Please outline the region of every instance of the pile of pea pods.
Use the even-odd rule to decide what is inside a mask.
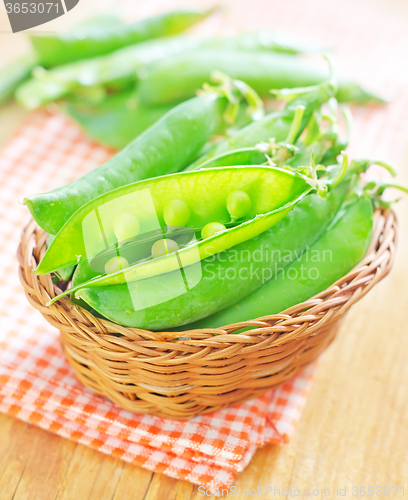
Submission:
[[[307,86],[323,82],[328,76],[327,67],[319,61],[320,48],[292,36],[265,30],[228,37],[198,38],[181,33],[211,15],[215,11],[177,10],[126,25],[112,15],[95,18],[65,33],[30,35],[33,52],[3,69],[0,80],[0,102],[14,94],[16,101],[29,110],[48,105],[51,110],[58,108],[80,124],[90,137],[108,146],[121,149],[176,105],[194,96],[198,88],[208,81],[213,70],[220,70],[232,77],[246,82],[263,98],[269,96],[270,89]],[[344,79],[339,81],[336,97],[339,101],[351,101],[362,103],[382,100],[353,82]]]
[[[127,26],[110,26],[106,36],[101,36],[103,21],[82,27],[81,35],[33,37],[33,44],[45,65],[54,66],[63,51],[65,66],[38,71],[17,90],[18,99],[32,108],[60,98],[70,99],[69,107],[79,113],[79,101],[103,94],[102,116],[122,107],[115,118],[135,124],[131,141],[109,161],[75,181],[50,192],[27,197],[24,201],[38,225],[49,234],[47,250],[35,271],[38,276],[51,273],[61,292],[48,305],[68,295],[71,301],[98,316],[124,326],[153,330],[215,328],[278,313],[323,291],[359,263],[367,251],[372,235],[374,208],[390,206],[382,195],[389,185],[408,191],[392,182],[364,182],[362,175],[374,162],[395,175],[393,168],[381,161],[361,159],[350,161],[346,150],[350,137],[351,114],[339,101],[354,100],[364,102],[374,97],[356,84],[335,79],[330,68],[321,72],[297,59],[302,46],[268,33],[209,40],[196,40],[173,36],[209,13],[175,12]],[[128,94],[138,95],[131,113],[122,113]],[[263,98],[274,97],[274,110],[266,113]],[[110,129],[111,136],[124,130],[119,125]],[[133,61],[133,72],[122,61]],[[137,118],[146,112],[152,119]]]

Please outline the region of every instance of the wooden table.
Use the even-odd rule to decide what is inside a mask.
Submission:
[[[392,274],[350,311],[336,340],[322,357],[308,402],[293,440],[286,446],[268,446],[258,450],[250,464],[234,484],[243,489],[270,486],[283,490],[291,488],[294,496],[297,488],[302,496],[309,487],[313,497],[329,496],[336,497],[336,488],[348,488],[345,498],[361,498],[352,495],[352,486],[400,486],[395,498],[403,498],[402,487],[408,497],[408,307],[408,235],[406,231],[408,216],[408,202],[405,198],[397,207],[398,218],[405,223],[401,229],[398,255]],[[4,415],[0,415],[0,500],[136,500],[182,500],[203,498],[192,484],[149,472]],[[0,144],[4,143],[25,117],[25,112],[12,104],[0,109]],[[408,156],[405,171],[399,178],[408,185]],[[263,498],[280,498],[270,493]]]

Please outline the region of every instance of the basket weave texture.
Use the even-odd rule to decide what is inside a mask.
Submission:
[[[85,386],[107,397],[126,410],[178,419],[188,419],[200,414],[216,411],[255,397],[280,384],[315,360],[334,339],[341,319],[352,305],[363,297],[377,283],[389,273],[394,259],[397,231],[396,215],[390,210],[377,211],[374,216],[374,228],[372,242],[365,258],[357,267],[322,293],[281,313],[218,328],[186,331],[181,334],[172,332],[157,332],[125,327],[95,317],[89,312],[75,305],[66,297],[47,307],[47,302],[62,291],[53,283],[51,275],[36,276],[33,271],[45,253],[47,234],[31,221],[23,231],[18,253],[20,278],[27,297],[32,306],[39,310],[50,324],[60,330],[63,349],[78,378]],[[243,333],[230,335],[243,327],[252,327]],[[181,336],[190,340],[178,340]]]

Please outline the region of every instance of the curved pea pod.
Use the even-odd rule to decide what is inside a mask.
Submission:
[[[256,166],[227,167],[175,174],[137,183],[112,191],[82,207],[67,223],[58,234],[36,270],[36,274],[45,274],[70,264],[86,260],[91,262],[110,251],[122,258],[122,247],[115,247],[119,243],[116,222],[123,215],[137,219],[139,239],[142,243],[156,231],[156,237],[150,243],[153,255],[156,243],[167,240],[159,236],[169,230],[165,222],[164,208],[174,200],[180,200],[188,209],[188,218],[184,230],[191,234],[184,242],[180,241],[178,250],[156,258],[138,261],[126,269],[109,274],[88,283],[87,286],[112,285],[136,281],[182,268],[187,269],[205,258],[256,236],[281,220],[311,189],[307,182],[301,177],[281,169]],[[243,193],[249,200],[245,214],[230,227],[201,240],[192,233],[212,222],[231,226],[231,212],[230,193]]]
[[[246,298],[227,308],[213,315],[189,325],[188,329],[203,328],[213,328],[278,313],[290,307],[307,300],[324,290],[347,273],[362,260],[369,246],[372,234],[373,216],[372,200],[368,196],[363,196],[355,202],[345,207],[334,224],[327,229],[314,245],[305,251],[300,259],[293,262],[285,268],[273,279],[267,282]]]
[[[32,78],[17,89],[16,94],[16,100],[27,109],[35,109],[48,103],[69,96],[81,94],[90,100],[96,95],[110,91],[127,89],[134,86],[137,80],[137,72],[159,60],[167,58],[196,46],[198,41],[184,37],[170,37],[164,41],[163,39],[151,40],[117,50],[112,53],[94,58],[77,61],[50,69],[36,68]]]
[[[119,25],[113,22],[110,26],[93,24],[82,25],[68,32],[60,34],[31,35],[30,40],[42,64],[46,66],[54,66],[78,60],[102,55],[132,44],[139,43],[147,40],[176,34],[180,33],[210,15],[215,9],[203,11],[184,9],[169,12],[126,25]]]
[[[106,163],[76,181],[47,193],[27,197],[24,201],[39,226],[49,233],[56,234],[75,211],[91,200],[106,192],[124,185],[148,178],[174,172],[182,169],[197,157],[200,150],[213,134],[222,118],[228,101],[224,98],[211,94],[194,98],[175,107]]]
[[[332,220],[344,200],[349,183],[344,183],[336,188],[324,200],[313,193],[303,198],[287,216],[274,226],[257,236],[203,261],[201,279],[195,286],[188,288],[181,283],[178,273],[174,272],[140,281],[121,285],[85,288],[78,291],[76,300],[81,300],[81,304],[98,311],[103,316],[117,323],[127,326],[157,330],[179,326],[209,316],[242,299],[261,286],[266,280],[270,279],[291,260],[301,256],[304,249],[314,243]]]
[[[100,142],[105,145],[118,149],[122,149],[149,127],[159,120],[162,116],[171,110],[172,106],[167,105],[151,107],[143,107],[138,104],[133,91],[129,92],[125,92],[109,96],[100,104],[89,105],[86,103],[66,103],[62,109],[66,113],[80,125],[92,139]]]
[[[290,45],[290,37],[286,37],[288,42],[284,43],[285,36],[267,32],[247,34],[225,38],[201,39],[182,36],[175,36],[164,39],[151,40],[122,48],[108,54],[90,59],[77,61],[60,66],[47,71],[42,68],[37,68],[32,79],[20,87],[16,94],[17,101],[24,107],[28,109],[34,109],[53,101],[80,93],[87,93],[90,97],[104,91],[125,89],[135,84],[138,79],[138,72],[143,71],[157,61],[164,60],[179,53],[193,50],[202,47],[216,47],[221,50],[225,48],[233,48],[251,51],[261,50],[289,52],[293,53],[300,50],[300,43]]]
[[[170,59],[156,64],[151,70],[141,81],[139,85],[139,100],[146,105],[161,104],[168,102],[177,102],[192,96],[208,79],[214,70],[220,70],[232,77],[245,81],[249,85],[259,94],[264,97],[269,96],[271,89],[276,89],[311,86],[326,81],[329,77],[329,70],[319,66],[289,55],[274,53],[202,49],[180,54]],[[339,80],[338,97],[361,103],[383,100],[358,85],[344,80]]]

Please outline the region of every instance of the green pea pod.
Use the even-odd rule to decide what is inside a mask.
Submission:
[[[294,120],[296,109],[290,107],[277,111],[273,112],[237,131],[226,139],[219,142],[212,147],[203,155],[186,168],[186,170],[193,170],[201,168],[204,163],[221,156],[239,150],[250,148],[263,141],[267,142],[272,136],[278,142],[284,141],[288,136]],[[311,116],[311,110],[306,110],[301,124],[298,129],[298,135],[302,132]]]
[[[167,105],[154,107],[142,107],[136,102],[134,91],[110,95],[102,103],[91,106],[85,103],[67,103],[61,108],[65,112],[81,126],[91,138],[105,145],[118,149],[122,149],[149,127],[159,120],[162,116],[171,110],[172,106]]]
[[[268,164],[271,160],[273,166],[274,159],[268,152],[263,150],[260,145],[255,147],[239,149],[219,155],[200,164],[194,168],[188,167],[185,171],[220,167],[225,166],[230,166],[249,165],[247,164],[255,165]],[[280,165],[274,164],[279,167],[292,167],[292,170],[299,166],[308,165],[313,148],[295,148],[288,144],[281,147],[290,147],[294,150],[293,157],[289,157]],[[314,155],[315,161],[319,163],[324,158],[324,149],[318,154]],[[336,155],[337,157],[345,147],[342,144]]]
[[[121,20],[115,13],[109,12],[111,13],[103,13],[99,15],[87,18],[76,25],[75,28],[94,29],[99,29],[99,30],[112,28],[110,27],[115,26],[123,26],[124,23]]]
[[[16,94],[17,101],[24,107],[28,109],[34,109],[53,101],[78,93],[85,90],[89,93],[104,89],[124,89],[135,84],[138,71],[144,71],[156,61],[167,59],[179,53],[202,47],[217,47],[217,49],[232,48],[251,51],[264,50],[295,52],[300,50],[300,44],[290,45],[290,38],[286,44],[284,35],[276,35],[271,32],[266,31],[258,33],[247,34],[226,38],[202,39],[179,36],[170,37],[163,39],[151,40],[117,50],[109,54],[64,65],[48,71],[41,68],[37,69],[32,79],[20,87]]]
[[[328,79],[329,75],[328,69],[301,60],[292,56],[283,54],[226,50],[212,50],[208,49],[179,54],[170,59],[157,64],[141,81],[139,87],[139,97],[141,102],[146,105],[161,104],[179,101],[190,97],[207,81],[214,70],[220,70],[232,77],[245,81],[249,85],[260,95],[265,97],[270,95],[270,90],[315,85]],[[383,100],[356,84],[339,80],[338,99],[346,98],[354,102],[363,103],[370,101],[384,102]]]
[[[124,26],[113,23],[109,26],[90,25],[80,26],[66,33],[58,34],[30,35],[30,38],[34,48],[42,64],[46,66],[54,66],[109,53],[126,46],[152,39],[180,33],[209,16],[214,10],[201,11],[185,9],[165,13],[160,15],[132,23]]]
[[[293,262],[274,278],[263,285],[250,295],[237,303],[213,315],[189,325],[188,329],[203,328],[213,328],[228,324],[241,322],[273,314],[277,314],[290,307],[307,300],[324,290],[347,273],[362,260],[368,248],[372,236],[373,214],[372,202],[369,197],[364,196],[346,207],[335,224],[328,228],[313,246],[305,251],[300,259]]]
[[[10,98],[13,94],[16,88],[25,80],[29,77],[36,64],[36,58],[30,54],[13,61],[0,69],[0,104]]]
[[[339,142],[338,127],[334,127],[335,131],[322,133],[316,117],[316,112],[320,115],[321,105],[329,101],[333,104],[333,95],[336,90],[335,84],[330,80],[318,85],[303,88],[283,89],[279,92],[279,98],[287,99],[288,103],[285,109],[273,112],[239,130],[233,132],[227,139],[219,141],[215,145],[207,144],[205,152],[185,170],[194,170],[201,167],[204,163],[222,156],[228,161],[228,152],[233,155],[234,151],[248,148],[253,149],[262,142],[267,143],[272,139],[277,143],[285,142],[294,145],[307,126],[308,131],[298,154],[288,163],[293,166],[308,165],[311,151],[313,149],[318,163],[326,153],[328,147],[332,144],[334,157],[330,156],[336,164],[335,157],[347,146],[347,140]],[[330,132],[331,137],[328,142],[326,135]],[[319,140],[319,145],[314,144]],[[245,154],[249,154],[249,150]]]
[[[132,184],[109,192],[88,203],[75,213],[56,236],[36,270],[36,274],[46,274],[65,266],[86,260],[91,261],[113,250],[113,255],[121,256],[126,247],[115,247],[120,241],[115,230],[116,221],[124,214],[135,218],[140,228],[141,242],[144,243],[144,235],[159,231],[159,235],[152,241],[161,240],[165,226],[164,207],[174,199],[180,200],[189,207],[188,223],[189,233],[214,221],[226,225],[231,224],[231,215],[228,209],[227,197],[229,193],[244,191],[250,200],[246,214],[233,226],[198,242],[193,233],[181,250],[136,264],[124,270],[95,279],[87,286],[100,286],[104,284],[118,284],[142,279],[192,265],[209,256],[256,236],[275,224],[287,214],[301,198],[312,189],[302,177],[281,169],[257,166],[241,167],[227,167],[168,175]]]
[[[0,104],[13,96],[14,93],[17,88],[32,76],[32,72],[39,62],[38,57],[34,54],[29,54],[11,62],[1,69],[0,86]],[[92,26],[96,25],[103,26],[112,25],[120,22],[112,15],[108,16],[101,16],[88,21],[82,25]]]
[[[104,193],[118,187],[148,178],[174,172],[182,169],[197,157],[199,151],[213,134],[222,118],[228,101],[224,98],[209,94],[197,97],[178,105],[106,163],[70,184],[47,193],[28,197],[24,201],[38,225],[51,234],[56,234],[73,213],[86,203]]]
[[[313,244],[320,236],[337,212],[346,195],[348,183],[343,183],[330,193],[326,200],[312,194],[304,197],[288,215],[273,227],[253,238],[203,261],[201,279],[192,289],[180,286],[177,271],[137,282],[121,285],[87,288],[77,291],[75,301],[81,300],[81,304],[98,311],[103,316],[121,325],[155,330],[179,326],[209,316],[242,299],[261,286],[266,280],[271,279],[280,268],[287,265],[288,261],[301,256],[305,248]],[[78,268],[84,267],[89,269],[88,263],[80,263]],[[94,276],[88,272],[83,278],[89,279]]]
[[[318,52],[322,52],[322,47],[304,40],[299,39],[291,34],[266,30],[261,31],[250,33],[244,33],[230,37],[220,38],[213,38],[204,40],[200,46],[208,48],[217,48],[248,51],[268,51],[285,53],[290,54],[296,54]]]
[[[198,42],[193,39],[188,39],[184,37],[170,37],[164,41],[160,39],[147,41],[133,46],[123,48],[112,53],[91,59],[82,60],[47,70],[37,67],[32,79],[23,84],[16,92],[16,100],[27,109],[34,109],[70,95],[80,94],[86,92],[89,99],[94,94],[114,90],[127,89],[134,86],[137,80],[137,72],[156,61],[161,59],[165,59],[188,49],[189,46],[194,47]]]
[[[306,139],[295,146],[289,142],[296,142],[296,139],[304,129],[302,122],[305,110],[305,105],[297,105],[294,110],[293,119],[284,142],[276,142],[276,136],[271,137],[266,141],[259,143],[253,147],[237,149],[220,154],[203,162],[204,158],[210,157],[224,148],[234,147],[241,138],[248,142],[252,134],[247,132],[254,129],[260,132],[257,137],[262,137],[266,130],[273,132],[273,128],[269,129],[269,125],[274,123],[275,114],[265,117],[259,121],[251,124],[241,131],[237,132],[223,142],[219,143],[206,154],[184,170],[192,170],[232,165],[259,164],[267,163],[281,167],[289,166],[293,168],[300,166],[308,165],[313,153],[315,162],[319,163],[330,149],[330,159],[336,150],[336,157],[345,149],[347,143],[338,137],[338,132],[330,132],[330,139],[319,131],[315,138],[306,143]],[[315,127],[314,115],[307,125],[308,132],[307,137],[309,137],[309,126]],[[310,116],[310,109],[306,116]],[[281,128],[280,133],[285,129]]]

